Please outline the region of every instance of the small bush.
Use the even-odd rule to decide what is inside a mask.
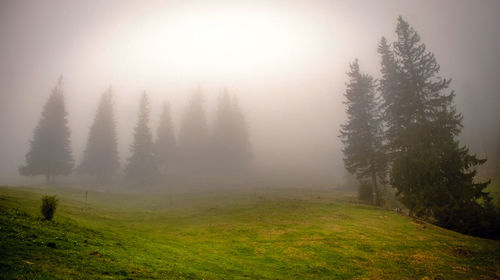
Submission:
[[[53,217],[58,204],[58,200],[56,196],[48,196],[46,195],[41,198],[42,202],[41,211],[43,215],[46,220],[52,220]]]

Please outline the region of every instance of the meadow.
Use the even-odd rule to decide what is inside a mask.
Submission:
[[[447,230],[387,209],[376,208],[358,203],[351,193],[329,189],[262,188],[245,191],[227,190],[159,193],[155,194],[89,191],[86,202],[84,189],[55,187],[5,187],[0,187],[0,279],[329,279],[500,279],[500,242],[468,236]],[[40,197],[45,194],[55,194],[61,200],[53,221],[43,221],[40,212]]]

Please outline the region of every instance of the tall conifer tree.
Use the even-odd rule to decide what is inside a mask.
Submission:
[[[125,168],[125,173],[127,178],[136,184],[147,185],[153,184],[157,177],[158,173],[157,163],[155,157],[151,131],[149,127],[149,114],[150,112],[148,95],[144,92],[140,100],[137,124],[134,131],[134,141],[130,148],[131,152],[131,155]]]
[[[208,135],[206,118],[203,103],[203,97],[200,89],[198,88],[192,95],[184,113],[179,133],[178,142],[180,160],[182,164],[182,168],[187,172],[198,172],[203,171],[206,169],[208,162],[207,163]]]
[[[380,204],[379,190],[378,187],[380,181],[384,180],[386,167],[382,142],[383,138],[382,124],[375,92],[375,87],[373,78],[366,74],[361,73],[357,59],[350,65],[349,80],[345,95],[347,108],[346,112],[348,118],[347,123],[341,126],[341,138],[344,145],[343,153],[345,167],[351,174],[355,174],[360,181],[367,180],[371,181],[372,193],[372,200],[373,204]]]
[[[238,170],[243,172],[248,171],[252,168],[252,146],[250,140],[250,136],[248,124],[240,106],[239,101],[234,94],[231,99],[231,109],[233,118],[234,134],[235,157],[236,167]]]
[[[457,139],[462,127],[462,117],[453,106],[454,92],[448,90],[451,80],[442,78],[438,75],[440,68],[431,52],[427,51],[418,34],[409,24],[400,17],[396,28],[397,40],[391,49],[383,39],[378,49],[382,57],[382,76],[380,87],[384,101],[385,121],[388,131],[388,146],[392,154],[391,183],[397,190],[401,200],[410,210],[410,214],[424,217],[431,216],[435,217],[441,225],[464,232],[469,232],[481,214],[482,208],[478,203],[479,198],[490,199],[483,190],[488,183],[475,183],[474,178],[476,173],[474,167],[485,162],[469,154],[467,147],[461,147]]]
[[[230,96],[225,89],[218,97],[214,123],[212,131],[211,144],[211,156],[217,164],[216,164],[211,167],[219,169],[217,172],[226,172],[233,167],[232,158],[234,154],[234,128]]]
[[[155,151],[160,171],[165,175],[173,165],[176,157],[175,153],[176,145],[176,141],[174,129],[170,113],[170,103],[165,103],[163,107],[163,111],[161,115],[157,135],[157,139],[155,143]]]
[[[26,164],[20,167],[19,171],[21,175],[28,176],[45,175],[47,184],[54,182],[56,176],[71,174],[74,164],[70,143],[70,131],[67,122],[67,113],[65,108],[64,97],[62,89],[62,77],[60,77],[57,86],[53,88],[52,93],[45,105],[39,122],[34,131],[33,139],[30,144],[30,149],[26,156]]]
[[[102,183],[108,180],[116,171],[120,167],[117,145],[117,138],[113,111],[112,92],[111,87],[104,93],[103,93],[97,109],[94,121],[90,129],[87,144],[82,162],[77,169],[78,173],[92,176]]]
[[[217,166],[222,172],[233,171],[241,172],[247,171],[250,166],[251,154],[250,144],[247,124],[239,106],[238,101],[235,96],[230,96],[225,88],[222,93],[219,95],[213,132],[212,143],[212,152],[214,160],[218,163]]]

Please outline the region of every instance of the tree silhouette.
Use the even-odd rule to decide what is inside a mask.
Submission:
[[[236,170],[242,172],[249,171],[252,166],[252,149],[250,141],[249,129],[244,115],[240,107],[239,101],[234,94],[231,99],[231,107],[233,130],[234,135],[233,138],[233,144],[234,154],[233,159],[234,165]]]
[[[207,163],[208,136],[206,120],[203,104],[203,97],[200,89],[198,88],[192,95],[190,100],[184,113],[179,133],[178,143],[180,158],[183,170],[187,172],[195,172],[206,171]]]
[[[468,147],[461,147],[457,139],[462,127],[462,117],[453,106],[454,91],[447,91],[451,81],[438,76],[440,68],[431,52],[427,51],[418,34],[406,21],[399,17],[396,31],[397,39],[391,50],[384,39],[379,47],[382,58],[382,78],[380,84],[387,132],[388,146],[392,155],[391,183],[397,190],[401,200],[410,210],[410,214],[424,217],[433,216],[443,226],[464,232],[468,232],[474,228],[481,215],[482,208],[478,203],[479,197],[489,201],[487,194],[483,191],[488,183],[474,183],[475,172],[474,167],[486,162],[469,154]]]
[[[170,113],[170,103],[165,103],[163,107],[163,111],[161,116],[157,134],[157,139],[155,143],[155,151],[158,162],[159,169],[164,176],[173,165],[175,160],[176,154],[175,156],[176,142],[174,129]]]
[[[117,145],[117,138],[113,111],[112,92],[111,87],[104,93],[103,93],[96,113],[94,121],[90,129],[87,144],[82,162],[77,169],[78,173],[88,175],[94,176],[98,181],[102,183],[108,180],[116,171],[120,167]]]
[[[250,165],[251,153],[250,148],[250,144],[247,125],[244,117],[239,107],[238,101],[235,96],[230,96],[225,88],[222,93],[219,95],[212,137],[212,156],[217,165],[213,166],[220,172],[236,172],[247,171]]]
[[[62,77],[60,77],[57,85],[53,88],[52,93],[45,105],[39,122],[34,131],[33,139],[30,144],[30,149],[26,156],[26,164],[18,169],[22,176],[30,176],[45,175],[47,184],[55,182],[55,176],[71,174],[74,164],[70,143],[70,131],[67,124],[67,113],[65,108],[64,97],[62,89]]]
[[[131,182],[142,185],[152,185],[157,177],[158,173],[157,163],[155,157],[151,131],[149,127],[149,115],[150,111],[149,106],[149,100],[147,95],[144,91],[140,101],[138,117],[138,121],[134,131],[134,141],[130,148],[131,152],[131,155],[125,168],[125,172],[126,176]]]
[[[343,153],[345,167],[351,174],[355,174],[360,181],[366,180],[370,180],[372,189],[371,194],[373,204],[380,204],[378,184],[378,180],[384,180],[386,168],[385,161],[385,156],[383,148],[383,136],[382,123],[378,105],[375,93],[375,87],[373,78],[366,74],[361,74],[357,58],[350,66],[349,79],[345,95],[347,108],[346,112],[348,118],[347,123],[341,126],[340,136],[344,145]]]

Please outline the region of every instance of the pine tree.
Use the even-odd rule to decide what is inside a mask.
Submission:
[[[347,108],[346,112],[348,118],[347,123],[341,126],[340,136],[344,145],[343,151],[345,168],[352,174],[355,174],[360,181],[371,180],[372,196],[372,201],[374,205],[380,203],[378,184],[378,180],[382,181],[385,177],[385,162],[383,148],[383,135],[381,118],[379,115],[377,99],[375,93],[375,87],[373,78],[366,74],[361,74],[359,66],[357,58],[350,66],[349,79],[345,95]]]
[[[90,129],[87,144],[82,162],[77,169],[78,173],[92,176],[102,183],[108,180],[116,171],[120,167],[117,145],[117,140],[114,117],[113,111],[112,92],[111,87],[104,93],[103,93],[96,113],[94,121]]]
[[[483,191],[488,183],[475,183],[474,178],[476,172],[473,168],[485,162],[470,154],[468,148],[460,146],[457,139],[462,127],[462,118],[453,105],[454,91],[447,91],[451,81],[438,76],[440,68],[431,52],[427,51],[418,34],[409,24],[400,17],[396,28],[397,38],[392,51],[383,39],[378,51],[382,56],[382,77],[380,86],[385,112],[384,116],[387,132],[388,146],[392,155],[391,184],[396,189],[401,201],[410,209],[410,215],[425,217],[432,216],[437,219],[438,224],[464,232],[470,231],[481,214],[482,208],[478,202],[479,198],[490,199]]]
[[[226,172],[233,167],[233,162],[232,158],[234,155],[234,125],[230,96],[225,89],[218,97],[216,113],[213,128],[211,149],[212,157],[217,164],[211,167],[213,168],[217,168],[216,172]]]
[[[179,155],[184,171],[189,172],[198,172],[206,170],[207,165],[208,163],[206,158],[208,146],[208,136],[206,120],[203,104],[203,97],[200,89],[197,89],[193,94],[185,111],[184,114],[181,125],[178,139]]]
[[[174,129],[170,114],[170,104],[166,103],[163,107],[163,111],[161,116],[157,134],[157,139],[155,143],[155,151],[158,162],[158,166],[163,174],[166,174],[172,166],[176,156],[175,154],[176,142]]]
[[[222,172],[234,171],[241,172],[247,171],[250,166],[251,151],[247,124],[239,106],[238,101],[235,96],[230,97],[226,89],[219,95],[212,139],[212,151],[214,160],[218,163],[217,166]]]
[[[252,146],[251,148],[249,129],[244,115],[240,107],[237,97],[233,95],[231,101],[231,108],[233,119],[234,132],[235,159],[235,163],[237,170],[243,172],[250,171],[252,164]]]
[[[154,150],[151,131],[149,127],[149,115],[150,111],[149,106],[149,100],[147,94],[144,92],[141,98],[139,108],[138,121],[134,131],[134,141],[130,148],[131,152],[131,155],[125,168],[126,177],[132,182],[143,185],[149,185],[153,184],[158,174],[158,170]]]
[[[378,51],[381,56],[381,72],[382,76],[379,82],[378,89],[381,95],[382,100],[380,107],[384,121],[390,124],[385,132],[385,136],[391,144],[394,138],[393,134],[398,126],[398,118],[400,115],[396,106],[402,102],[398,98],[402,96],[397,93],[397,81],[398,83],[396,68],[395,56],[387,42],[386,38],[382,37],[378,49]],[[390,149],[386,146],[386,152],[388,152],[388,158],[391,158]]]
[[[24,176],[30,176],[45,175],[47,184],[54,182],[56,176],[71,174],[74,163],[70,143],[70,131],[66,121],[67,113],[65,108],[64,97],[62,89],[62,77],[60,77],[57,86],[53,88],[52,93],[45,105],[39,122],[34,131],[33,139],[30,144],[30,149],[26,156],[26,165],[19,167],[20,174]]]

